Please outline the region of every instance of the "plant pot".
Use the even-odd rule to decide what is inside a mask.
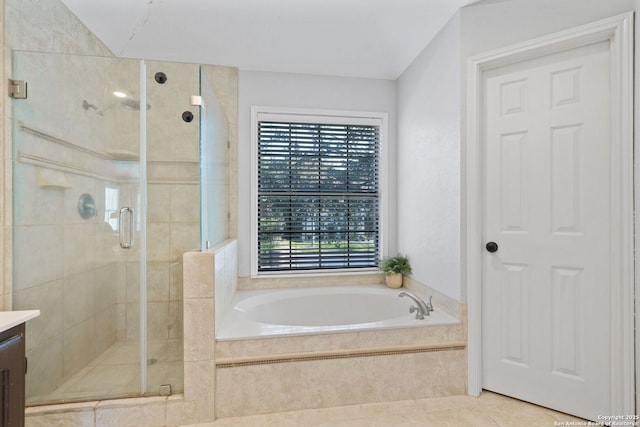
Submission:
[[[385,280],[388,287],[393,288],[398,288],[402,287],[403,281],[403,275],[399,273],[395,273],[397,274],[393,274],[385,276]]]

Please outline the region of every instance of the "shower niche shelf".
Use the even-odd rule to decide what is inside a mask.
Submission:
[[[63,190],[71,188],[71,186],[64,172],[44,169],[38,170],[37,180],[37,184],[39,188],[46,189],[59,190]]]

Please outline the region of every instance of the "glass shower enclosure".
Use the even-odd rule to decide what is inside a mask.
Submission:
[[[13,310],[40,309],[41,316],[27,323],[27,405],[31,405],[179,393],[183,392],[183,334],[182,253],[192,250],[206,250],[229,238],[229,124],[214,90],[216,68],[191,64],[19,51],[12,52],[12,79],[27,81],[27,98],[12,100],[13,170]],[[201,94],[202,106],[190,105],[191,95]]]
[[[157,390],[148,391],[149,372],[159,358],[153,358],[146,339],[146,274],[146,115],[153,107],[146,97],[147,76],[144,61],[14,51],[12,78],[28,81],[28,99],[13,100],[13,309],[41,309],[41,316],[27,325],[27,405],[157,394]]]
[[[201,251],[206,251],[228,239],[230,235],[230,204],[229,197],[230,193],[229,156],[230,143],[229,124],[213,88],[213,83],[201,67],[200,72],[200,88],[202,107],[200,118],[200,230]]]

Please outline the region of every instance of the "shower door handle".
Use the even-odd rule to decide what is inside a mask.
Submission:
[[[119,212],[119,241],[121,248],[126,249],[131,248],[133,240],[133,210],[129,207],[122,207]],[[123,220],[125,212],[129,214],[129,226],[128,241],[125,239],[124,222]]]

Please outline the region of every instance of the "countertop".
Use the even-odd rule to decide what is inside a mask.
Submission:
[[[38,310],[26,310],[22,311],[0,311],[0,332],[3,332],[13,327],[39,316],[41,312]]]

